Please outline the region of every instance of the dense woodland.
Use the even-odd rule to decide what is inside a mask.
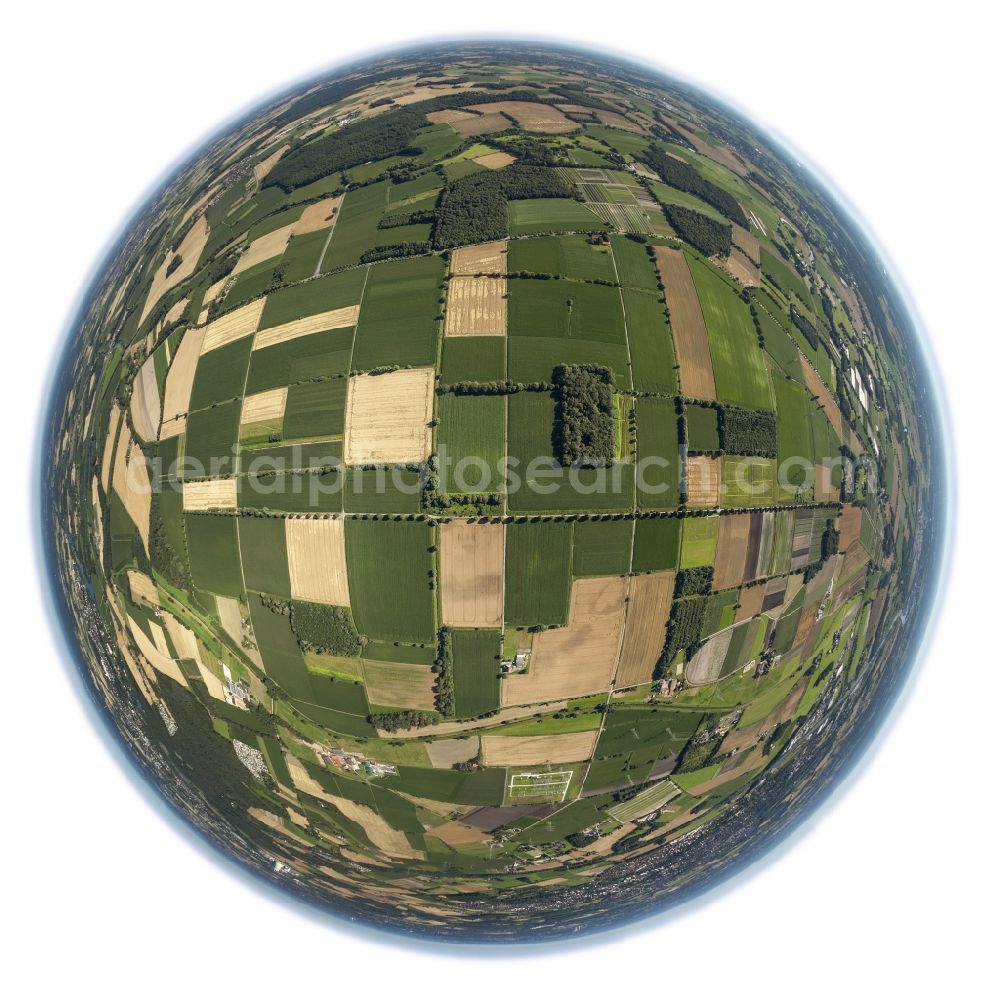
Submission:
[[[613,463],[615,452],[613,373],[608,367],[559,364],[553,371],[553,379],[558,399],[555,432],[557,458],[564,465],[604,466]]]
[[[446,189],[439,208],[434,233],[434,244],[437,249],[447,249],[465,244],[506,238],[508,234],[507,201],[517,199],[544,198],[575,198],[578,194],[574,187],[553,169],[517,164],[501,170],[471,175],[455,182]]]
[[[655,146],[649,149],[644,156],[645,161],[660,177],[665,183],[699,198],[715,208],[725,217],[742,226],[747,225],[740,204],[731,193],[704,178],[695,168],[671,156]]]
[[[725,405],[720,408],[719,425],[722,451],[726,454],[772,458],[777,457],[777,419],[775,413],[770,410],[750,409]]]
[[[662,208],[667,220],[680,237],[696,249],[708,256],[719,255],[728,256],[732,242],[731,226],[719,223],[702,213],[678,205],[664,204]]]

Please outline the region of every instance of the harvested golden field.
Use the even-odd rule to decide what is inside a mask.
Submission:
[[[800,353],[800,362],[806,387],[818,400],[839,439],[843,442],[845,432],[839,407],[821,378],[806,357]]]
[[[477,104],[477,108],[485,114],[499,113],[516,121],[524,130],[535,133],[556,134],[566,133],[578,129],[579,125],[567,117],[552,105],[512,100],[505,100],[493,103]]]
[[[723,514],[720,518],[713,585],[714,590],[728,589],[740,585],[743,581],[748,541],[750,534],[751,516],[748,512],[737,514]]]
[[[126,615],[129,629],[142,656],[148,664],[156,671],[172,679],[187,689],[188,684],[176,662],[171,658],[166,648],[159,649],[148,634],[136,621],[131,615]],[[151,632],[153,625],[162,633],[162,629],[156,624],[147,625]]]
[[[237,505],[236,479],[231,477],[216,479],[211,479],[183,483],[182,490],[183,510],[188,511],[202,511],[222,509],[235,509]]]
[[[508,706],[591,695],[609,690],[618,659],[624,625],[626,580],[620,576],[575,580],[572,586],[569,619],[567,627],[542,631],[534,635],[530,663],[527,672],[506,676],[502,684],[502,705]]]
[[[721,479],[721,459],[717,457],[703,456],[689,456],[686,461],[687,485],[687,506],[692,507],[717,506],[719,502],[719,491]]]
[[[255,336],[252,346],[254,351],[316,333],[333,329],[350,328],[357,324],[360,306],[352,305],[308,316],[262,330]]]
[[[166,378],[161,430],[160,435],[161,439],[175,436],[183,433],[185,429],[185,419],[188,412],[193,383],[206,331],[204,328],[186,330],[170,365]]]
[[[391,827],[382,815],[365,805],[343,798],[323,793],[322,799],[332,804],[345,816],[362,827],[372,844],[388,856],[404,859],[424,859],[424,853],[413,848],[403,832]]]
[[[288,387],[284,386],[250,395],[245,397],[242,403],[240,422],[241,426],[273,421],[280,421],[284,416],[288,392]]]
[[[480,830],[457,821],[450,821],[427,830],[426,834],[434,837],[452,846],[476,844],[485,842],[490,836]]]
[[[687,396],[708,400],[716,400],[716,390],[707,330],[701,306],[683,250],[664,247],[654,247],[657,266],[664,285],[664,295],[669,314],[674,343],[680,368],[679,372],[682,392]]]
[[[112,485],[136,526],[148,555],[149,547],[150,515],[152,490],[145,458],[141,447],[133,443],[131,434],[127,424],[123,423],[116,451],[112,479]]]
[[[161,408],[153,358],[151,355],[142,365],[134,380],[130,404],[131,418],[137,434],[146,444],[156,441],[159,427]]]
[[[99,562],[102,568],[104,564],[104,548],[103,515],[100,504],[99,483],[97,476],[93,476],[91,482],[91,503],[95,534],[95,541],[97,549]]]
[[[127,575],[131,599],[137,605],[148,604],[152,606],[159,606],[159,595],[155,585],[149,575],[134,569],[129,569]]]
[[[328,228],[335,223],[343,198],[342,194],[308,205],[292,227],[292,235],[296,236]]]
[[[285,531],[289,572],[292,598],[345,607],[350,605],[346,563],[343,517],[320,519],[297,518],[285,518]]]
[[[761,582],[755,585],[745,588],[740,592],[738,608],[735,619],[737,623],[759,614],[764,600],[767,587],[767,583]]]
[[[404,370],[375,375],[352,376],[349,381],[345,424],[344,457],[347,465],[410,463],[426,461],[431,449],[431,433],[429,425],[433,412],[434,369],[430,367]]]
[[[431,711],[435,708],[434,688],[436,677],[434,669],[430,666],[382,661],[362,661],[365,689],[370,703],[388,707],[407,708]]]
[[[688,683],[695,686],[713,682],[719,679],[733,637],[733,628],[730,627],[708,638],[698,649],[686,666],[685,676]]]
[[[621,658],[615,680],[616,688],[627,687],[652,680],[653,674],[662,652],[674,589],[675,573],[669,571],[632,576],[629,582],[629,594]]]
[[[205,336],[201,351],[205,353],[221,347],[255,332],[267,298],[260,298],[240,307],[208,323],[205,328]]]
[[[850,505],[845,505],[839,521],[839,550],[844,551],[860,538],[863,519],[863,508]]]
[[[748,229],[734,223],[732,227],[732,243],[755,265],[760,265],[760,242]]]
[[[457,133],[463,137],[493,133],[506,130],[512,126],[509,119],[501,113],[494,112],[476,115],[464,120],[455,121],[450,124]]]
[[[112,407],[102,456],[101,469],[101,486],[105,492],[109,489],[109,485],[113,458],[114,447],[122,416],[121,408],[116,402]]]
[[[244,271],[284,253],[296,224],[292,223],[278,229],[265,234],[252,241],[247,249],[243,252],[232,271],[230,276],[237,276]]]
[[[597,729],[584,732],[533,736],[483,735],[482,740],[482,753],[485,766],[530,766],[556,763],[560,764],[580,762],[591,758],[599,732]]]
[[[511,164],[517,160],[513,155],[502,151],[498,151],[472,159],[477,164],[492,170],[497,170]]]
[[[506,332],[507,318],[506,279],[492,276],[452,277],[448,283],[446,314],[444,332],[447,337],[503,336]]]
[[[201,215],[186,234],[175,253],[169,251],[155,274],[139,319],[140,324],[154,308],[165,293],[172,287],[190,276],[195,271],[197,263],[208,240],[210,230],[207,220]],[[181,258],[180,264],[168,275],[167,270],[176,256]]]
[[[719,265],[732,277],[744,287],[759,287],[761,282],[759,269],[751,263],[747,257],[737,250],[733,250],[723,264]]]
[[[287,144],[279,148],[266,158],[254,166],[254,176],[258,184],[264,180],[280,159],[289,149]]]
[[[427,119],[432,123],[454,124],[462,121],[479,119],[478,114],[458,109],[443,109],[445,110],[434,111],[427,114]]]
[[[440,553],[442,620],[445,625],[463,627],[479,627],[500,626],[504,592],[504,525],[471,523],[455,520],[440,527]]]
[[[507,274],[507,241],[501,240],[471,246],[455,248],[451,253],[450,272],[453,276],[484,274]]]

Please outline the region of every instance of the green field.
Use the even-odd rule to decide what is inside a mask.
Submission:
[[[237,539],[236,517],[229,516],[187,514],[184,519],[185,532],[192,579],[197,587],[206,591],[229,596],[243,595],[244,585]]]
[[[683,522],[680,562],[680,569],[685,569],[713,565],[719,528],[719,515],[686,517]]]
[[[255,351],[251,357],[246,393],[251,394],[318,377],[330,377],[347,374],[350,367],[350,359],[354,336],[352,327],[319,332]]]
[[[687,425],[687,443],[690,450],[694,452],[715,451],[720,449],[719,416],[715,408],[690,404],[685,407],[684,413]]]
[[[757,408],[773,408],[768,376],[748,307],[722,274],[714,271],[704,262],[688,256],[688,262],[701,304],[707,326],[718,399],[722,402]]]
[[[486,382],[506,379],[506,339],[499,337],[458,338],[450,337],[444,339],[442,347],[441,378],[443,384],[450,384],[466,381]]]
[[[453,662],[456,714],[457,718],[470,718],[487,713],[497,708],[500,702],[500,663],[501,643],[499,631],[488,629],[453,629],[450,634]]]
[[[439,425],[435,431],[436,451],[439,457],[439,470],[444,490],[456,492],[482,492],[497,489],[501,481],[500,464],[505,452],[505,430],[506,398],[502,396],[459,396],[447,394],[440,398],[438,411]]]
[[[638,457],[639,469],[637,498],[640,509],[674,510],[679,506],[680,460],[678,448],[678,432],[679,422],[674,401],[669,399],[639,398],[636,403],[636,422],[638,437]]]
[[[251,352],[251,338],[247,337],[206,353],[199,359],[191,396],[190,406],[191,410],[208,407],[213,404],[242,396]]]
[[[512,280],[509,287],[508,316],[508,362],[510,379],[521,382],[550,381],[553,367],[560,363],[588,363],[608,366],[614,371],[619,385],[626,386],[629,379],[625,329],[619,292],[614,288],[591,284],[565,281]]]
[[[573,577],[579,577],[628,574],[632,545],[633,522],[629,520],[577,521],[574,525],[573,560]]]
[[[331,438],[341,436],[343,432],[347,387],[347,380],[343,378],[305,383],[291,387],[288,392],[281,437],[288,442],[310,438]]]
[[[443,261],[435,255],[377,264],[371,267],[357,330],[351,369],[360,372],[383,366],[427,366],[436,363],[440,322],[436,320],[440,310],[439,297],[444,270]]]
[[[324,258],[322,268],[324,272],[357,265],[363,253],[377,244],[377,225],[385,206],[387,194],[390,184],[386,182],[377,183],[348,191],[345,197]]]
[[[674,570],[678,567],[681,533],[681,520],[673,518],[639,518],[636,522],[634,541],[632,568],[635,572]]]
[[[291,594],[287,556],[284,520],[250,517],[239,517],[238,529],[241,563],[243,567],[247,589],[266,593],[283,598],[289,598]]]
[[[525,271],[558,275],[577,280],[614,280],[614,264],[609,248],[591,245],[584,236],[564,235],[563,236],[537,237],[513,241],[509,244],[507,263],[508,272]]]
[[[778,464],[785,464],[788,482],[798,485],[805,479],[806,462],[812,464],[816,461],[813,445],[812,422],[814,407],[809,394],[801,385],[775,371],[772,376],[777,412]],[[806,461],[793,467],[786,464],[793,458]]]
[[[678,392],[676,361],[672,338],[662,298],[658,295],[627,289],[622,292],[628,334],[631,362],[631,370],[634,389],[642,393],[673,394]]]
[[[431,529],[421,522],[374,521],[348,518],[345,527],[346,553],[353,615],[359,632],[380,640],[421,642],[433,639],[435,628],[434,595],[432,587],[433,556],[430,551],[433,541]],[[392,593],[385,590],[390,586],[394,587]]]
[[[507,626],[523,626],[564,624],[568,616],[573,537],[573,524],[550,523],[517,523],[507,526],[504,620]]]
[[[238,400],[192,413],[188,418],[185,445],[185,458],[191,461],[186,476],[229,476],[235,471],[236,455],[235,449],[238,439],[241,404]]]
[[[619,282],[623,288],[634,288],[659,294],[656,272],[653,261],[647,252],[647,247],[624,236],[615,235],[611,239],[615,263]]]
[[[320,277],[287,287],[269,295],[261,319],[259,328],[263,329],[293,321],[297,319],[358,304],[361,300],[367,271],[364,267]]]
[[[601,229],[605,226],[596,216],[580,203],[571,199],[549,199],[542,198],[512,201],[508,203],[508,218],[511,236],[568,231],[585,231]]]

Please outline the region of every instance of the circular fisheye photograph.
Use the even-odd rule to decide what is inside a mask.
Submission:
[[[844,204],[776,139],[710,93],[625,60],[553,44],[444,43],[367,58],[273,97],[207,141],[141,206],[97,272],[67,339],[48,405],[40,485],[45,561],[66,647],[93,702],[142,777],[220,856],[325,915],[416,938],[467,943],[535,942],[585,936],[688,903],[762,857],[815,810],[863,755],[904,685],[929,621],[943,552],[945,469],[938,398],[910,312],[882,257]]]

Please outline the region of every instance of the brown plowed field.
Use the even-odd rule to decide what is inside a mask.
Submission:
[[[731,588],[741,584],[743,580],[749,535],[751,524],[751,515],[746,513],[726,514],[721,515],[714,573],[713,589],[718,590]]]
[[[687,507],[717,506],[719,502],[719,490],[721,478],[721,458],[704,456],[689,456],[686,461],[687,465]]]
[[[684,252],[673,248],[655,247],[656,262],[664,287],[664,295],[669,314],[677,357],[682,391],[685,395],[706,400],[716,400],[716,391],[707,330],[702,310]]]
[[[618,689],[650,681],[662,651],[674,588],[675,573],[670,571],[632,576],[630,580],[624,641],[615,684]]]
[[[545,764],[575,763],[589,759],[593,752],[599,730],[592,730],[586,732],[533,736],[486,735],[482,737],[482,747],[483,759],[486,766],[531,766]]]
[[[505,677],[502,685],[502,705],[509,706],[596,694],[608,691],[618,658],[624,623],[625,579],[613,576],[575,581],[572,587],[569,620],[567,627],[543,631],[534,635],[530,664],[527,672]]]

